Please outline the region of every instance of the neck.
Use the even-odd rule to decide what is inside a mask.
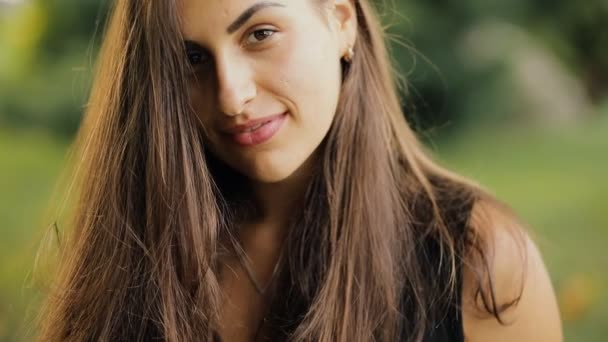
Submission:
[[[251,182],[252,198],[256,214],[251,219],[249,223],[256,225],[265,225],[286,228],[288,227],[291,219],[303,204],[305,194],[312,175],[312,161],[308,161],[287,178],[280,182],[272,183]]]

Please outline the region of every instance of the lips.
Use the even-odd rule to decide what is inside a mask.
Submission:
[[[243,124],[234,125],[225,129],[224,131],[229,134],[240,133],[254,130],[262,125],[267,123],[287,113],[282,113],[258,119],[250,120]]]
[[[258,119],[249,121],[244,124],[232,126],[224,130],[225,135],[232,141],[242,146],[254,146],[265,142],[271,139],[281,128],[287,116],[287,112],[280,114]]]

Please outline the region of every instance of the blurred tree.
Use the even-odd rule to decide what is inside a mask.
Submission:
[[[31,2],[23,5],[18,11],[12,12],[7,8],[5,13],[0,17],[0,41],[3,52],[0,56],[0,77],[4,82],[13,81],[23,78],[26,74],[35,57],[37,48],[48,26],[48,18],[46,13],[38,3]]]
[[[531,14],[527,18],[527,24],[540,35],[544,37],[546,42],[552,46],[553,50],[575,70],[583,80],[591,98],[595,103],[599,103],[608,96],[608,30],[605,25],[608,18],[608,2],[601,0],[588,0],[582,3],[565,0],[535,0],[531,2],[534,6]]]
[[[588,0],[583,3],[561,0],[513,0],[509,1],[483,0],[456,1],[452,0],[385,0],[390,13],[382,18],[389,26],[393,58],[408,82],[403,90],[403,106],[415,129],[423,131],[438,127],[446,129],[442,137],[466,124],[481,122],[511,122],[522,112],[537,110],[538,106],[526,107],[528,103],[539,103],[536,92],[518,88],[525,80],[514,80],[522,60],[528,59],[524,53],[518,56],[509,48],[529,50],[523,45],[509,45],[510,36],[484,38],[478,52],[471,50],[471,34],[483,30],[491,22],[516,28],[513,32],[531,37],[527,42],[537,45],[535,56],[546,56],[539,60],[545,69],[560,74],[556,79],[574,79],[554,93],[543,96],[557,97],[578,86],[576,82],[582,82],[585,90],[584,96],[598,103],[608,96],[608,33],[603,22],[608,18],[608,6],[605,0]],[[31,0],[15,6],[9,15],[0,16],[0,48],[10,52],[0,54],[0,123],[16,126],[30,126],[47,127],[56,133],[69,138],[77,128],[90,84],[92,68],[111,0]],[[480,63],[475,53],[494,49],[494,60],[490,63]],[[585,105],[569,105],[576,110],[585,111]],[[553,55],[558,56],[558,64],[554,60]],[[585,98],[574,103],[585,103]],[[485,32],[486,36],[495,32]]]
[[[398,43],[393,44],[394,57],[407,79],[409,88],[404,95],[404,107],[416,129],[424,131],[434,128],[447,126],[447,133],[457,130],[463,124],[478,122],[512,122],[522,118],[521,112],[539,110],[538,106],[527,104],[549,103],[554,96],[556,104],[543,109],[549,114],[573,88],[572,101],[565,107],[580,113],[569,113],[568,116],[581,116],[588,113],[588,98],[597,104],[607,97],[608,78],[608,32],[603,23],[608,17],[608,2],[601,0],[587,0],[584,4],[565,0],[513,0],[508,2],[483,0],[456,1],[444,0],[410,1],[396,2],[396,15],[389,16],[391,22],[395,23],[391,30],[392,34],[413,47],[404,47]],[[503,49],[500,55],[495,55],[493,63],[482,64],[472,58],[468,39],[471,33],[489,28],[488,21],[516,28],[511,35],[498,36],[485,40],[481,49]],[[550,70],[554,75],[544,81],[556,88],[552,93],[542,94],[535,88],[522,86],[527,80],[513,80],[514,76],[532,78],[538,75],[521,75],[520,66],[526,60],[540,64],[542,70]],[[578,93],[579,83],[583,84],[586,93]],[[487,36],[496,32],[483,32]],[[555,62],[554,54],[561,62]],[[551,84],[555,79],[563,81]],[[539,78],[548,75],[540,73]],[[550,97],[543,99],[534,97]]]
[[[51,1],[33,0],[19,5],[14,5],[0,26],[0,47],[10,52],[1,64],[6,67],[0,70],[0,80],[4,89],[0,94],[0,123],[16,127],[37,127],[49,130],[68,139],[77,129],[89,88],[94,55],[98,44],[96,33],[100,33],[107,12],[108,2],[92,0],[55,0]]]

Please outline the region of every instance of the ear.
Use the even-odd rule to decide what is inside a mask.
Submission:
[[[354,46],[357,36],[357,15],[356,6],[354,2],[356,0],[330,0],[331,4],[331,18],[334,24],[341,48],[344,55],[349,48]]]

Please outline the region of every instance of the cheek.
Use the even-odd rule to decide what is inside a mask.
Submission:
[[[317,125],[332,119],[334,115],[340,88],[340,66],[339,59],[334,52],[335,48],[326,33],[316,33],[303,31],[296,39],[290,39],[288,44],[283,44],[273,59],[271,66],[273,71],[267,74],[275,75],[274,83],[276,88],[273,92],[285,97],[295,108],[294,119],[300,125]],[[311,39],[311,37],[318,37],[324,35],[324,39]]]
[[[213,89],[209,89],[211,88],[193,80],[190,84],[188,88],[189,93],[188,94],[190,103],[194,111],[194,115],[196,115],[202,124],[206,125],[204,126],[211,125],[213,118],[213,108],[214,104],[213,95]]]
[[[189,88],[189,98],[193,111],[192,115],[196,116],[198,122],[201,126],[198,127],[202,130],[204,142],[209,149],[216,151],[221,148],[221,138],[217,130],[216,120],[218,111],[216,109],[216,102],[214,99],[214,90],[209,86],[201,84],[197,84],[193,81]]]

